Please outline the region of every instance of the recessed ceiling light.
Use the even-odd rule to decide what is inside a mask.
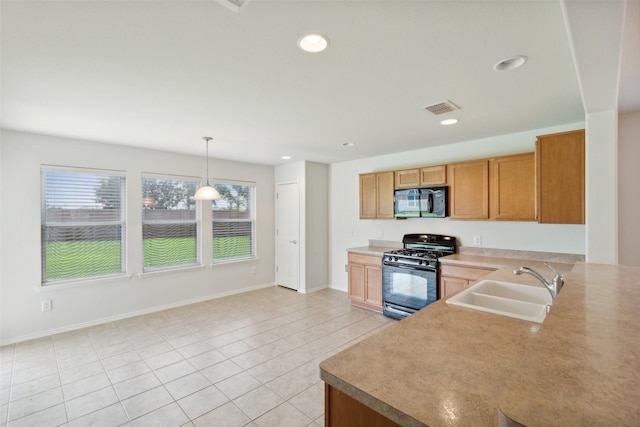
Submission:
[[[493,68],[497,71],[505,71],[514,69],[519,67],[523,65],[527,62],[528,58],[522,55],[517,55],[519,56],[515,56],[508,58],[504,59],[495,64]]]
[[[345,147],[350,147],[355,146],[355,143],[351,142],[345,142],[341,145]]]
[[[291,159],[291,156],[285,155],[280,157],[282,158],[280,159],[287,160]]]
[[[328,45],[328,38],[321,34],[309,34],[304,36],[298,40],[298,46],[303,50],[307,52],[315,53],[320,52],[326,49]]]
[[[440,122],[443,125],[452,125],[457,123],[459,121],[456,119],[447,119]]]

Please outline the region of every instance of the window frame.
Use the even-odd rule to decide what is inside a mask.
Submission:
[[[151,172],[142,172],[140,176],[140,182],[141,184],[139,198],[140,205],[141,235],[141,275],[152,275],[158,273],[197,268],[201,267],[202,263],[202,210],[198,208],[198,202],[194,200],[193,210],[196,218],[192,221],[170,221],[146,222],[144,218],[145,187],[144,180],[147,179],[166,180],[188,182],[192,182],[195,184],[194,193],[187,197],[193,201],[193,196],[197,190],[202,184],[201,178],[193,176],[157,173]],[[144,229],[146,224],[188,224],[192,223],[196,225],[195,246],[195,263],[176,264],[154,267],[147,267],[145,264],[146,260],[145,253],[145,242]]]
[[[127,235],[128,230],[127,211],[128,184],[126,171],[111,169],[105,169],[82,167],[40,164],[40,263],[41,261],[39,290],[50,290],[86,282],[102,282],[111,280],[132,277],[128,272],[128,263],[127,248],[128,244]],[[73,173],[78,174],[95,175],[105,177],[121,177],[120,188],[120,221],[108,221],[85,223],[86,227],[93,226],[120,225],[120,272],[47,280],[47,250],[45,246],[45,228],[58,226],[62,227],[69,226],[82,227],[81,223],[46,221],[47,199],[47,172]]]
[[[211,202],[211,226],[212,224],[211,241],[212,246],[211,255],[211,259],[212,265],[219,265],[223,264],[250,261],[258,259],[257,248],[257,182],[219,179],[213,179],[211,184],[215,189],[219,185],[236,185],[249,187],[249,199],[248,203],[250,211],[249,219],[244,220],[240,219],[222,219],[216,220],[216,212],[214,208],[216,200]],[[215,258],[215,222],[246,222],[251,224],[251,234],[250,239],[251,243],[250,250],[250,255],[244,256],[221,258]]]

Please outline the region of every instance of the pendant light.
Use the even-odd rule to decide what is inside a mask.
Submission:
[[[209,184],[209,158],[208,153],[209,141],[213,138],[209,137],[204,137],[202,138],[206,143],[206,171],[207,175],[206,180],[206,185],[198,189],[194,196],[194,200],[217,200],[221,199],[219,192],[213,187]]]

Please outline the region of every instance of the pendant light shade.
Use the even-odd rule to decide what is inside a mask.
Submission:
[[[206,185],[198,189],[194,196],[194,200],[217,200],[221,199],[221,195],[219,193],[215,188],[210,185],[209,180],[209,157],[208,155],[209,141],[213,138],[209,137],[205,137],[201,138],[206,141]]]

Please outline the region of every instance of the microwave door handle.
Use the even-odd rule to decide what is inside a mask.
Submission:
[[[430,190],[422,190],[423,194],[427,196],[425,197],[426,205],[426,210],[422,211],[421,212],[421,216],[423,212],[429,214],[433,212],[433,192]]]
[[[430,206],[429,191],[428,189],[420,189],[420,215],[422,218],[423,214],[428,213],[431,208]]]

